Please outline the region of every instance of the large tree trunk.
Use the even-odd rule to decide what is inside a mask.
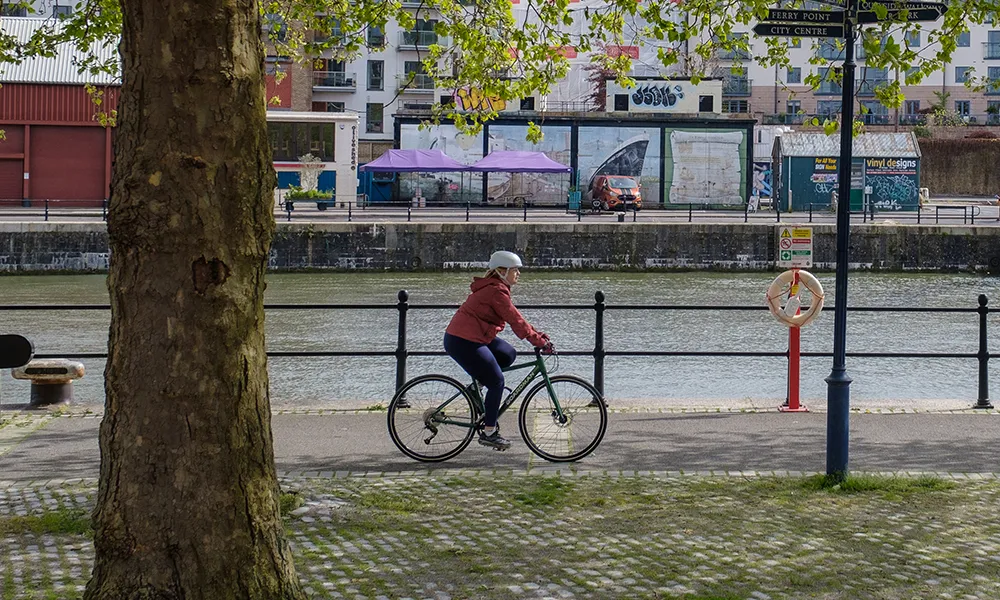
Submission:
[[[104,419],[100,429],[101,473],[95,520],[96,563],[84,597],[89,600],[148,599],[164,600],[289,599],[303,597],[283,535],[274,462],[265,355],[263,299],[265,268],[274,226],[272,213],[274,177],[266,128],[262,47],[257,0],[123,0],[123,85],[115,149],[116,160],[108,227],[111,247],[109,286],[112,310]]]

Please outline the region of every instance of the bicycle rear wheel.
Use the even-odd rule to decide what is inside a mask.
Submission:
[[[519,411],[519,424],[522,436],[531,451],[545,460],[556,462],[571,462],[587,456],[599,445],[606,431],[607,423],[607,410],[601,394],[588,382],[578,377],[569,375],[560,375],[549,378],[562,412],[560,416],[544,380],[537,384],[528,394]]]
[[[475,432],[474,425],[478,411],[462,385],[450,377],[439,375],[424,375],[408,381],[397,393],[389,405],[387,419],[391,439],[404,454],[419,461],[438,462],[446,460],[460,453],[471,441]]]

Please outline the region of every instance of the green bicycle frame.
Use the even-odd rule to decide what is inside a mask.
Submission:
[[[502,416],[510,406],[514,404],[523,392],[540,374],[543,378],[551,398],[554,403],[558,416],[562,416],[563,412],[548,375],[544,359],[539,353],[534,360],[509,366],[501,371],[508,372],[530,368],[532,369],[509,395],[506,400],[501,404],[498,416]],[[485,412],[485,405],[480,390],[480,385],[475,380],[471,388],[473,400],[480,413],[480,418],[473,423],[473,427],[477,426]],[[458,393],[449,398],[436,408],[434,412],[440,412],[462,394]],[[454,421],[447,419],[435,419],[435,422],[470,427],[468,423]]]

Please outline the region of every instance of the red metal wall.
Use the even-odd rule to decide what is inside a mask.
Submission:
[[[80,200],[101,201],[107,197],[105,186],[105,146],[106,132],[103,128],[60,126],[36,126],[30,128],[30,198],[38,200]]]
[[[9,200],[20,200],[23,195],[23,172],[24,127],[19,125],[3,126],[5,139],[0,141],[0,206],[7,205]]]
[[[8,83],[0,87],[0,126],[10,123],[72,123],[100,125],[96,118],[98,112],[109,112],[117,108],[119,92],[118,87],[104,88],[104,100],[100,106],[95,105],[83,86],[68,85],[18,84]]]

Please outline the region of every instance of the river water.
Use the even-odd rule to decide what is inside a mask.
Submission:
[[[664,357],[607,357],[605,391],[611,402],[640,404],[660,400],[679,405],[724,405],[728,402],[775,404],[785,399],[786,360],[779,358]],[[596,290],[604,291],[608,305],[622,304],[719,305],[761,305],[773,273],[532,273],[526,270],[514,293],[516,304],[592,304]],[[609,310],[606,314],[606,350],[739,351],[785,351],[789,332],[766,311],[679,311]],[[272,403],[276,408],[369,406],[389,402],[394,384],[394,358],[272,358],[269,365]],[[977,361],[965,359],[848,359],[853,407],[915,406],[924,401],[947,401],[942,405],[964,409],[977,398]],[[409,290],[411,304],[459,304],[467,294],[471,273],[395,274],[310,273],[268,275],[267,303],[395,304],[398,289]],[[394,350],[396,342],[397,311],[275,310],[266,314],[269,351]],[[851,313],[848,320],[847,351],[906,352],[976,352],[978,348],[978,314]],[[851,306],[975,307],[981,292],[1000,303],[1000,279],[967,275],[851,273],[849,291]],[[37,353],[106,352],[109,311],[0,312],[0,333],[21,333],[34,341]],[[3,304],[41,304],[108,303],[104,277],[99,275],[0,277]],[[548,332],[561,350],[593,350],[595,316],[593,311],[526,310],[524,315],[538,328]],[[442,335],[452,310],[410,310],[408,337],[410,350],[440,350]],[[824,403],[832,358],[803,358],[801,392],[805,403]],[[98,408],[103,402],[103,360],[84,360],[88,374],[75,384],[76,404]],[[833,310],[827,310],[802,331],[802,351],[831,352],[833,336]],[[447,357],[412,357],[408,363],[408,376],[434,371],[462,376]],[[26,403],[29,387],[5,372],[0,377],[0,403]],[[561,357],[558,370],[593,377],[593,360],[586,357]],[[1000,354],[1000,314],[990,315],[990,349]],[[835,301],[833,273],[819,275],[829,306]],[[508,329],[504,335],[527,353],[527,343],[517,342]],[[1000,377],[992,375],[992,389],[1000,394]]]

